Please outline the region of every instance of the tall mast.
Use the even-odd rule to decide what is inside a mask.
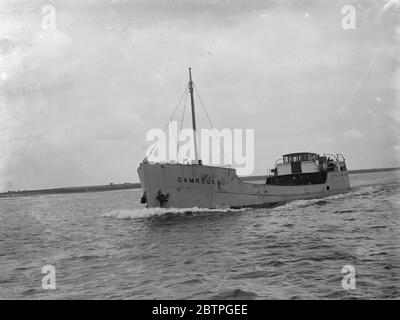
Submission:
[[[189,68],[189,79],[190,77],[189,85],[189,89],[191,100],[192,123],[193,135],[194,142],[195,160],[198,164],[201,164],[201,160],[200,160],[198,155],[197,138],[196,126],[195,111],[194,99],[193,90],[193,84],[191,72],[191,68]]]

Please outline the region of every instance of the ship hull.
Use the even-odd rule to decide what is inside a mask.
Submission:
[[[175,208],[190,208],[194,207],[215,209],[222,208],[267,207],[294,200],[319,198],[347,192],[351,189],[347,171],[335,172],[327,172],[325,183],[302,185],[280,185],[249,183],[240,180],[235,169],[219,167],[206,166],[195,164],[166,164],[142,162],[137,170],[146,198],[146,204],[148,208],[156,207]]]

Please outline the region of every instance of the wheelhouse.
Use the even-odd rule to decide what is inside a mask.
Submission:
[[[275,164],[275,168],[271,170],[271,174],[267,178],[267,183],[271,184],[286,185],[312,184],[323,183],[326,179],[327,173],[335,171],[338,172],[347,171],[344,157],[340,154],[334,155],[329,154],[320,156],[319,154],[308,152],[297,152],[297,153],[284,154],[282,158],[277,160]]]
[[[315,161],[317,158],[317,154],[308,152],[304,152],[300,153],[294,153],[283,155],[283,163],[289,163],[307,161]]]

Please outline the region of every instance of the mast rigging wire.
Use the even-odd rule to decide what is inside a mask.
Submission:
[[[195,84],[193,82],[193,85],[195,89],[195,91],[200,102],[208,120],[212,129],[213,129],[213,133],[215,134],[214,127],[212,122],[209,116],[204,104],[202,100]],[[219,137],[215,135],[219,141],[220,148],[222,152],[223,158],[225,161],[225,154],[224,149],[222,146],[220,137]],[[230,167],[231,167],[229,163],[228,165]]]
[[[184,106],[182,115],[181,120],[179,132],[183,130],[182,129],[184,121],[187,104],[188,96],[188,90],[186,93]],[[177,134],[177,163],[178,161],[179,145],[179,141],[178,136]]]
[[[188,87],[186,86],[184,91],[180,99],[168,121],[163,130],[165,133],[165,131],[167,128],[169,123],[173,118],[181,103],[183,98],[185,95],[187,96]],[[152,149],[150,151],[145,157],[146,158],[150,156],[154,150],[155,146],[155,144]]]
[[[184,107],[181,119],[180,127],[180,131],[182,130],[187,104],[189,89],[187,85],[180,99],[173,112],[163,130],[165,132],[170,122],[174,117],[177,111],[180,106],[183,99],[185,96],[185,100]],[[200,102],[208,121],[210,125],[213,130],[214,135],[215,134],[214,127],[209,115],[201,98],[197,88],[195,84],[193,83],[194,90]],[[225,152],[223,146],[222,146],[220,137],[216,136],[219,142],[219,145],[222,152],[223,158],[224,160],[225,158]],[[153,152],[155,148],[155,144],[152,149],[150,151],[146,156],[145,158],[148,158]],[[178,161],[179,145],[179,141],[177,136],[177,163]],[[231,167],[230,163],[228,166]]]

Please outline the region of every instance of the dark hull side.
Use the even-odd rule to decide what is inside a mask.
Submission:
[[[304,173],[293,174],[277,176],[273,176],[267,177],[266,184],[284,186],[312,185],[315,184],[324,184],[327,179],[327,172],[323,171],[322,172]]]

